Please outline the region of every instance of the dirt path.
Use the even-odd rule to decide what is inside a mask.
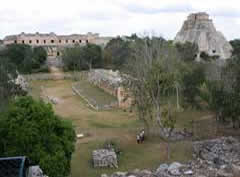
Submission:
[[[60,80],[64,79],[64,75],[63,71],[59,68],[52,66],[51,65],[50,70],[51,74],[54,75],[55,80]]]

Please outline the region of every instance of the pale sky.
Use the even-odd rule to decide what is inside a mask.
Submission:
[[[39,32],[44,33],[54,32],[57,34],[68,34],[77,33],[84,34],[88,32],[100,33],[101,36],[106,36],[129,35],[133,33],[143,34],[145,32],[153,32],[168,39],[173,39],[181,27],[183,22],[190,13],[203,11],[209,13],[214,22],[216,28],[224,34],[228,40],[236,38],[240,38],[240,0],[1,0],[0,9],[0,39],[4,38],[4,36],[12,34],[18,34],[22,32],[31,33]]]

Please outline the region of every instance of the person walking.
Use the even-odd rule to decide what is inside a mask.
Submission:
[[[145,131],[143,129],[140,134],[141,143],[142,142],[144,142],[145,138]]]
[[[140,135],[137,135],[137,144],[139,144],[141,140],[140,139]]]

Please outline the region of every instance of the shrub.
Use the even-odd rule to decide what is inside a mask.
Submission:
[[[74,150],[75,134],[72,123],[61,120],[58,116],[54,114],[53,110],[50,104],[46,104],[42,101],[36,101],[31,97],[19,97],[11,103],[8,110],[0,119],[0,133],[3,138],[0,139],[0,156],[4,157],[15,156],[28,156],[32,160],[34,164],[39,164],[46,175],[57,177],[61,177],[68,176],[70,172],[70,167],[71,157]]]

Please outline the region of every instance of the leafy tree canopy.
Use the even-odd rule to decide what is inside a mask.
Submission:
[[[9,44],[11,45],[7,45],[5,49],[4,49],[0,52],[0,56],[10,59],[8,61],[15,65],[18,71],[18,72],[26,74],[28,73],[32,73],[34,70],[35,69],[39,69],[44,62],[46,61],[47,55],[46,50],[41,47],[32,48],[31,46],[23,44]]]
[[[194,61],[196,58],[199,51],[197,44],[189,42],[185,42],[187,43],[178,43],[177,42],[176,47],[180,55],[181,59],[187,62]]]
[[[131,56],[131,43],[129,40],[134,39],[136,39],[136,36],[132,36],[132,38],[128,40],[125,40],[124,40],[121,38],[120,37],[112,39],[107,45],[104,49],[104,66],[107,68],[116,69],[120,69],[126,64],[128,60]]]
[[[85,70],[94,68],[98,68],[102,66],[102,50],[100,46],[93,44],[88,44],[84,46],[81,46],[77,45],[72,48],[68,48],[64,50],[62,58],[63,59],[64,67],[65,70]]]
[[[205,75],[204,65],[200,64],[202,63],[193,63],[190,65],[188,65],[188,72],[185,73],[182,80],[182,91],[185,103],[186,103],[192,106],[193,107],[199,107],[197,97],[200,96],[201,92],[200,86],[206,81]]]
[[[233,48],[232,55],[235,56],[240,57],[240,39],[236,39],[231,41],[230,40],[230,44],[231,44]]]
[[[2,111],[5,107],[6,109],[7,104],[11,97],[18,95],[24,95],[27,93],[23,90],[22,90],[20,86],[16,84],[14,84],[18,74],[17,71],[16,66],[10,62],[8,58],[2,57],[0,55],[0,101],[0,111]]]
[[[46,104],[41,101],[36,101],[31,97],[19,97],[11,103],[7,112],[0,117],[0,133],[3,138],[0,139],[0,156],[4,157],[15,156],[28,156],[35,164],[39,164],[45,173],[50,176],[59,177],[65,177],[69,175],[70,171],[70,163],[72,154],[74,150],[75,134],[72,123],[61,120],[58,116],[54,114],[53,110],[50,104]]]

